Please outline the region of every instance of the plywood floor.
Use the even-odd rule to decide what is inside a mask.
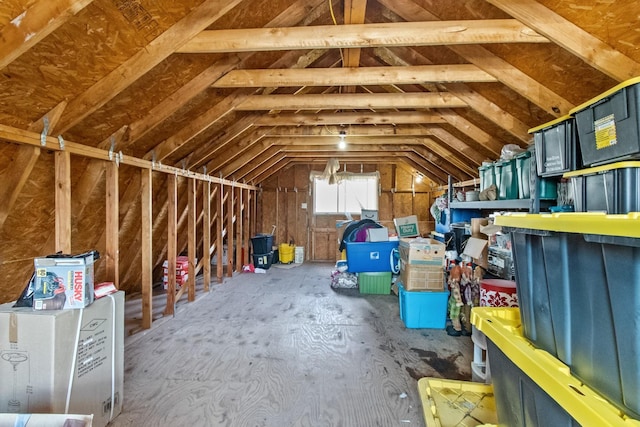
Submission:
[[[427,376],[469,380],[473,345],[468,337],[449,337],[443,330],[406,330],[399,318],[397,296],[362,295],[352,290],[334,291],[329,287],[332,264],[306,263],[291,269],[272,268],[265,274],[239,274],[229,278],[193,303],[181,303],[174,318],[157,322],[151,330],[128,337],[125,342],[124,408],[110,426],[413,426],[424,426],[421,404],[417,390],[417,379]]]

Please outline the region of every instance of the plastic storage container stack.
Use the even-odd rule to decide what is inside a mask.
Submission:
[[[358,273],[358,282],[360,293],[365,294],[383,294],[387,295],[391,293],[392,275],[396,268],[396,264],[394,253],[397,249],[399,241],[395,241],[373,242],[345,242],[348,270],[351,273]]]
[[[533,347],[570,370],[572,378],[583,383],[606,402],[631,418],[640,418],[640,360],[636,357],[640,352],[640,324],[638,320],[637,309],[640,293],[640,214],[615,215],[570,213],[530,215],[525,214],[496,217],[496,224],[510,232],[515,265],[517,290],[519,300],[522,338]],[[520,366],[521,371],[530,376],[526,366]],[[496,378],[496,370],[492,368],[492,378]],[[494,359],[489,345],[489,359]],[[498,343],[493,344],[498,344],[499,350],[508,355]],[[567,409],[566,404],[560,402],[562,408]],[[497,402],[501,400],[496,389]]]
[[[614,214],[621,214],[640,210],[640,162],[629,160],[640,159],[640,76],[622,83],[598,96],[571,110],[567,123],[574,119],[576,137],[570,141],[577,140],[582,163],[576,163],[575,168],[564,170],[563,176],[570,179],[574,197],[574,210],[578,212],[599,211]]]
[[[273,260],[273,234],[258,234],[251,238],[253,265],[258,268],[269,269]]]
[[[511,427],[554,426],[578,426],[607,427],[640,426],[640,421],[635,420],[604,399],[589,386],[572,375],[566,365],[543,350],[538,349],[522,335],[520,315],[517,308],[474,308],[472,315],[472,324],[486,336],[486,341],[497,414],[499,425],[506,425]]]

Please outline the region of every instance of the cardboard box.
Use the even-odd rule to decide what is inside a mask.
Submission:
[[[444,283],[444,269],[442,265],[434,266],[430,265],[410,264],[401,258],[400,263],[400,281],[407,291],[437,291],[441,292],[445,290]]]
[[[418,219],[416,215],[412,215],[407,217],[397,218],[394,219],[394,224],[399,238],[410,237],[416,237],[420,236],[418,224]]]
[[[124,341],[124,292],[117,292],[97,300],[84,310],[69,310],[35,311],[30,308],[13,308],[11,304],[0,305],[0,402],[0,413],[84,413],[93,414],[93,426],[103,427],[121,412],[123,395]]]
[[[480,266],[484,268],[485,270],[488,269],[488,240],[475,237],[470,237],[466,242],[463,254],[469,256],[475,264]]]
[[[428,238],[404,238],[400,240],[399,246],[400,258],[409,264],[423,265],[444,267],[444,262],[446,247],[444,244],[436,240]]]
[[[35,258],[34,263],[36,273],[34,283],[33,308],[37,310],[77,309],[89,306],[94,300],[94,262],[93,253],[80,257],[57,257]]]
[[[482,246],[482,250],[477,254],[471,255],[473,263],[480,266],[486,270],[488,267],[488,236],[486,234],[482,233],[481,228],[486,226],[490,223],[488,218],[471,218],[471,234],[472,238],[481,239],[487,241],[487,243]],[[466,253],[466,247],[465,250]]]

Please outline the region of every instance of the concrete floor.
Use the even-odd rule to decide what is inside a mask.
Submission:
[[[422,407],[417,389],[417,379],[427,377],[469,380],[473,346],[470,337],[449,337],[444,330],[406,329],[399,317],[398,298],[394,295],[362,295],[356,290],[335,290],[330,287],[330,275],[333,265],[325,263],[305,263],[296,267],[280,268],[274,266],[264,274],[241,273],[213,287],[210,293],[200,295],[196,302],[186,303],[186,297],[179,302],[175,317],[157,320],[151,330],[136,333],[125,339],[125,371],[123,411],[109,426],[424,426]],[[128,325],[135,325],[140,302],[132,298],[127,303]],[[156,302],[156,311],[163,307]]]

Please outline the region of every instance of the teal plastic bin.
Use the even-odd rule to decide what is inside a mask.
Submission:
[[[530,198],[530,191],[531,169],[531,151],[525,151],[515,157],[518,187],[518,199],[526,199]]]
[[[480,184],[480,191],[484,190],[491,186],[496,184],[495,176],[494,167],[493,163],[486,162],[478,168],[479,172]]]
[[[494,170],[495,170],[496,179],[498,190],[498,199],[501,200],[518,199],[518,185],[515,159],[510,160],[500,160],[495,162]]]

